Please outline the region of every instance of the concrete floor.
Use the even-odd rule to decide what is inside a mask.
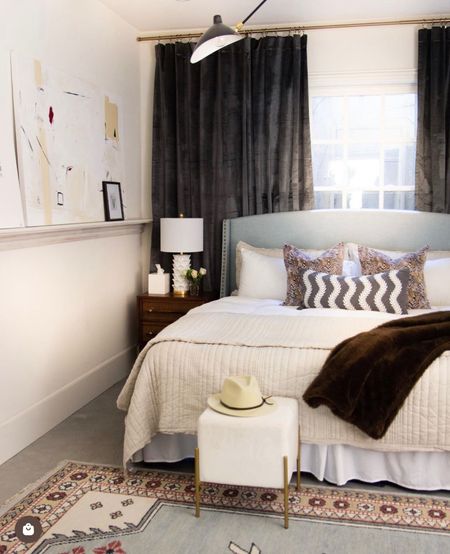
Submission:
[[[124,413],[115,408],[115,402],[123,383],[118,383],[65,420],[5,463],[0,466],[0,505],[28,485],[43,477],[62,461],[67,459],[71,460],[118,465],[122,464],[122,444],[124,424]]]
[[[124,413],[116,409],[116,400],[123,384],[122,382],[115,385],[75,413],[39,439],[2,465],[0,467],[0,506],[27,486],[40,479],[64,460],[71,460],[120,466],[122,462],[122,447],[124,424]],[[159,468],[184,472],[194,472],[193,460],[186,460],[175,464],[142,464],[149,468]],[[401,487],[384,483],[375,485],[361,484],[353,481],[345,485],[354,488],[360,486],[365,489],[372,488],[379,492],[381,487],[386,492],[400,491]],[[318,482],[312,475],[302,474],[302,484],[316,485]],[[439,496],[450,497],[450,492],[438,492]]]

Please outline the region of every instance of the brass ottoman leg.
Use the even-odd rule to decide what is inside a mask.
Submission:
[[[283,459],[284,465],[284,529],[288,529],[289,525],[288,512],[289,488],[288,475],[288,457],[284,455]]]
[[[195,517],[200,518],[200,484],[199,461],[199,448],[195,448]]]

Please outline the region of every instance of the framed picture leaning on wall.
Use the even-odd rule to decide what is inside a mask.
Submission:
[[[124,215],[122,197],[120,182],[103,181],[103,195],[105,215],[105,221],[115,221],[124,220]]]

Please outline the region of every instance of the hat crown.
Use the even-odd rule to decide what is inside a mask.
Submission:
[[[237,409],[246,409],[258,406],[261,404],[263,398],[257,381],[254,376],[238,376],[227,378],[224,380],[220,397],[221,402],[226,406]]]

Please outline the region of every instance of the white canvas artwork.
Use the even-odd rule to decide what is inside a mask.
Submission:
[[[122,181],[122,158],[119,103],[117,98],[82,80],[46,66],[38,60],[27,60],[13,53],[12,62],[14,99],[18,153],[19,176],[24,195],[27,226],[104,221],[102,186],[104,180]],[[126,193],[122,182],[122,193]]]
[[[22,227],[24,223],[14,145],[13,120],[12,97],[10,62],[10,53],[6,50],[0,49],[0,228],[9,228]]]

